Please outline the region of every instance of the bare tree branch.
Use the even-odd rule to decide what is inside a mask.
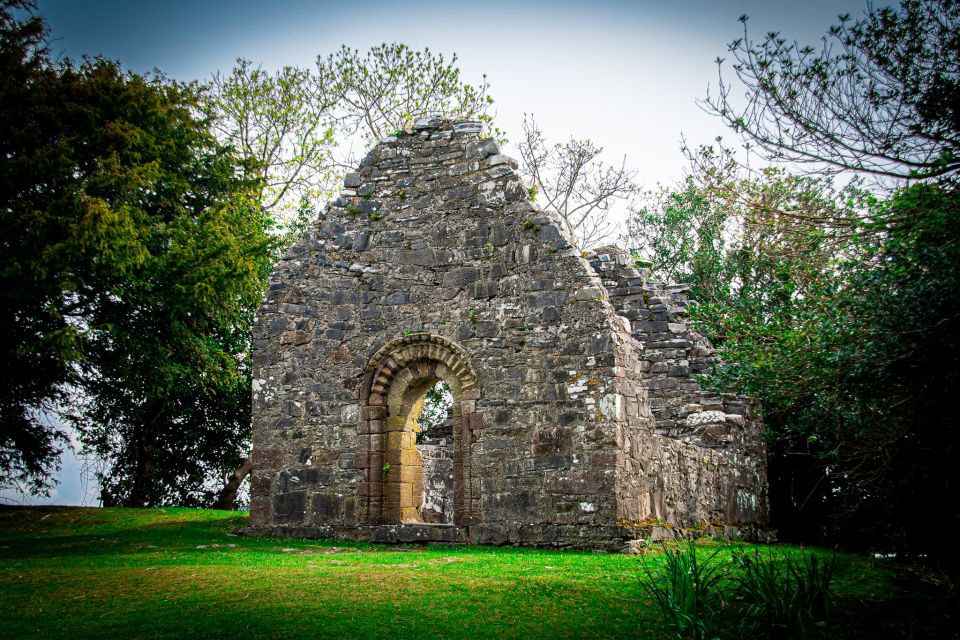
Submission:
[[[742,101],[731,97],[735,86],[724,77],[724,60],[718,59],[719,89],[700,104],[706,110],[717,115],[749,141],[766,151],[772,158],[797,163],[813,163],[823,174],[846,170],[893,181],[950,178],[960,173],[960,36],[960,5],[951,0],[905,0],[898,9],[869,10],[865,18],[854,23],[845,15],[825,38],[819,51],[790,42],[773,31],[758,41],[752,40],[743,15],[744,35],[730,44],[733,72],[745,89]]]
[[[636,172],[627,169],[625,157],[619,167],[604,164],[599,158],[603,150],[588,139],[579,140],[571,138],[567,143],[548,145],[532,114],[524,117],[523,128],[524,136],[519,145],[524,174],[535,195],[544,199],[544,208],[558,214],[564,222],[568,236],[582,249],[591,247],[611,237],[615,230],[615,225],[609,214],[615,204],[628,202],[638,190],[633,181]]]

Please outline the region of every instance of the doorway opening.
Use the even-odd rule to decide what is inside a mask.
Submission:
[[[422,488],[420,495],[419,516],[421,522],[440,524],[453,524],[453,463],[454,459],[453,442],[453,395],[447,382],[440,380],[426,391],[419,417],[417,418],[416,447],[420,457],[422,472]]]

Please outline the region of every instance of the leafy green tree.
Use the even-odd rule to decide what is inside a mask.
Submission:
[[[729,363],[714,373],[713,382],[722,388],[737,388],[763,398],[777,460],[771,466],[771,481],[787,534],[807,538],[825,533],[832,539],[895,549],[905,555],[928,555],[942,561],[950,558],[947,531],[958,522],[957,510],[941,505],[941,498],[956,491],[958,478],[951,461],[960,443],[949,408],[960,370],[960,348],[954,332],[960,313],[960,233],[955,192],[932,186],[917,185],[897,192],[890,200],[872,203],[868,214],[850,233],[848,251],[833,256],[828,267],[789,308],[762,305],[755,309],[715,305],[699,310],[710,334],[718,337]]]
[[[867,194],[853,183],[838,192],[828,179],[794,175],[773,167],[753,171],[739,164],[731,150],[719,144],[685,150],[691,170],[678,187],[648,192],[627,220],[625,241],[638,255],[651,259],[655,276],[663,282],[681,282],[691,285],[691,295],[701,303],[730,305],[733,300],[752,305],[789,304],[831,271],[830,262],[835,254],[842,253],[852,226],[858,223]]]
[[[869,174],[886,179],[954,177],[960,169],[960,7],[954,0],[903,0],[898,7],[872,8],[864,19],[852,23],[847,15],[828,34],[820,51],[793,43],[776,32],[767,33],[759,42],[749,38],[746,15],[741,17],[745,34],[728,47],[734,58],[733,69],[740,83],[736,85],[723,79],[723,60],[718,58],[721,74],[718,94],[706,97],[705,106],[773,158]],[[744,101],[731,94],[741,86],[745,88]]]
[[[492,128],[493,120],[488,111],[493,102],[485,75],[477,86],[461,80],[456,54],[448,62],[442,54],[436,54],[427,49],[416,51],[401,43],[384,43],[373,47],[362,56],[358,50],[345,47],[325,58],[317,57],[317,69],[326,68],[331,75],[341,79],[343,91],[343,117],[348,132],[359,132],[368,143],[392,134],[419,117],[440,113],[453,118],[475,118]]]
[[[7,375],[21,377],[40,391],[22,399],[3,399],[4,411],[21,412],[23,429],[44,436],[35,413],[58,400],[84,445],[104,461],[100,476],[105,504],[208,503],[217,483],[240,462],[240,446],[249,433],[249,375],[247,330],[274,250],[257,197],[259,184],[244,178],[243,165],[211,134],[208,123],[199,117],[197,89],[159,77],[147,78],[122,71],[117,64],[103,60],[51,63],[42,56],[43,25],[34,19],[31,46],[2,57],[16,73],[6,74],[0,169],[3,187],[3,283]],[[4,474],[31,474],[31,467],[5,461]],[[5,25],[11,25],[9,8],[32,8],[28,2],[4,5]],[[17,440],[6,448],[27,461],[32,451],[17,448]],[[49,486],[49,479],[40,477],[33,486]],[[48,466],[57,453],[46,448]]]
[[[0,0],[0,257],[0,334],[4,339],[0,392],[0,487],[16,487],[26,491],[44,493],[51,487],[51,475],[59,466],[59,454],[67,436],[41,417],[63,399],[63,385],[73,378],[71,364],[81,356],[79,329],[70,319],[70,300],[64,300],[63,276],[57,269],[58,256],[55,247],[48,248],[46,256],[38,254],[38,248],[59,240],[45,224],[33,215],[34,209],[60,205],[52,194],[36,193],[36,165],[54,166],[59,150],[52,148],[32,161],[23,152],[32,148],[44,123],[45,110],[39,108],[37,94],[49,79],[48,59],[44,44],[47,29],[39,17],[15,18],[15,13],[33,8],[27,0]],[[58,172],[48,172],[47,180],[52,183],[63,178]]]
[[[287,66],[274,73],[253,66],[251,61],[241,58],[228,76],[217,72],[203,92],[203,106],[219,139],[232,146],[246,161],[244,165],[247,177],[260,185],[259,199],[264,211],[269,212],[273,223],[288,233],[295,227],[303,203],[318,199],[333,180],[336,164],[333,159],[338,115],[333,110],[343,98],[344,84],[325,66],[318,66],[315,72]]]
[[[73,82],[72,93],[95,117],[80,137],[110,161],[105,172],[92,174],[85,185],[98,184],[97,205],[129,217],[130,245],[125,251],[136,258],[124,269],[95,270],[88,280],[100,296],[88,315],[82,375],[76,383],[86,400],[71,417],[85,444],[109,465],[99,474],[104,502],[137,506],[149,504],[209,504],[220,480],[240,464],[243,443],[249,435],[249,327],[268,267],[272,243],[251,183],[236,177],[237,163],[219,146],[205,124],[192,116],[198,99],[191,87],[122,74],[115,66],[99,62],[60,76]]]
[[[707,382],[719,390],[751,394],[763,403],[769,443],[772,514],[783,538],[839,542],[949,560],[949,535],[959,516],[955,509],[942,509],[941,498],[957,490],[958,476],[951,461],[960,443],[949,408],[960,370],[960,343],[953,337],[960,312],[960,224],[956,191],[947,185],[912,185],[880,200],[852,185],[836,192],[825,178],[793,176],[775,168],[751,173],[730,160],[729,153],[704,149],[691,156],[694,171],[677,190],[658,193],[629,222],[636,245],[652,260],[656,275],[692,282],[698,303],[693,313],[718,348],[724,364],[708,375]]]

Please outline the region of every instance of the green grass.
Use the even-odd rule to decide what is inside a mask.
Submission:
[[[477,637],[532,638],[670,638],[638,578],[645,564],[662,562],[660,553],[641,556],[527,549],[448,546],[399,547],[279,538],[248,539],[232,534],[247,522],[245,513],[180,509],[0,508],[0,626],[3,638],[323,638],[327,637],[440,638]],[[957,603],[949,581],[903,567],[843,554],[838,559],[834,583],[836,599],[829,622],[814,631],[812,637],[833,638],[890,637],[956,637],[950,612]],[[722,549],[719,555],[728,557],[732,547],[707,542]],[[731,621],[729,637],[736,637],[736,625]]]

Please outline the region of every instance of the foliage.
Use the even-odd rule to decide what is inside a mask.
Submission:
[[[689,277],[700,303],[693,312],[717,347],[723,364],[711,373],[707,382],[718,389],[753,395],[762,401],[771,450],[770,473],[773,524],[789,539],[831,541],[950,561],[947,536],[959,516],[938,506],[938,497],[955,491],[958,477],[950,461],[959,447],[949,414],[950,390],[956,386],[960,350],[955,335],[960,299],[960,222],[956,192],[947,186],[913,184],[880,201],[853,185],[837,191],[824,178],[798,177],[773,169],[751,174],[724,159],[726,155],[703,150],[692,156],[694,172],[678,192],[665,192],[630,221],[636,242],[668,276]],[[937,526],[913,516],[918,512],[937,515]]]
[[[675,549],[663,548],[664,563],[657,572],[645,566],[645,573],[638,574],[646,591],[652,597],[668,627],[675,631],[677,637],[699,639],[713,637],[712,622],[722,602],[722,582],[724,575],[721,565],[715,561],[721,550],[716,550],[707,558],[701,561],[697,556],[697,546],[693,540],[680,542]]]
[[[738,163],[734,154],[717,139],[717,145],[685,150],[691,169],[679,186],[646,193],[627,220],[625,241],[637,255],[651,259],[655,276],[663,281],[690,283],[692,296],[701,303],[730,305],[733,301],[755,311],[761,306],[785,306],[790,308],[832,270],[829,263],[833,255],[845,252],[851,227],[856,224],[868,195],[855,182],[838,191],[824,178],[797,176],[772,167],[753,172]]]
[[[608,239],[615,226],[609,215],[612,206],[629,200],[637,190],[633,182],[635,172],[626,169],[626,157],[619,167],[608,165],[599,159],[603,149],[588,139],[570,139],[567,143],[550,145],[531,114],[525,117],[523,125],[524,136],[519,146],[523,163],[522,172],[530,184],[531,200],[535,196],[542,198],[543,207],[558,214],[564,222],[567,234],[581,249],[586,249]]]
[[[456,54],[449,61],[427,49],[415,51],[402,43],[376,45],[364,54],[345,46],[330,56],[318,56],[312,69],[286,67],[271,73],[241,58],[229,75],[216,74],[203,93],[205,110],[214,120],[214,127],[221,141],[232,146],[246,161],[247,175],[261,184],[261,204],[281,233],[295,238],[302,229],[297,212],[335,188],[337,177],[356,166],[354,144],[367,144],[402,131],[417,117],[435,113],[462,118],[475,118],[492,128],[492,117],[486,112],[493,103],[485,77],[478,86],[461,81]]]
[[[260,204],[282,231],[297,234],[298,213],[321,195],[324,187],[332,182],[334,170],[333,154],[336,120],[332,110],[343,95],[341,83],[326,66],[319,66],[315,72],[287,66],[272,74],[255,66],[248,60],[239,58],[229,76],[217,72],[204,90],[202,104],[220,141],[231,145],[246,162],[243,166],[247,177],[260,185]]]
[[[661,543],[664,562],[658,570],[645,567],[639,578],[647,594],[651,596],[667,626],[680,638],[713,638],[731,619],[737,623],[743,637],[768,637],[803,630],[810,621],[825,621],[829,611],[832,578],[836,567],[836,553],[828,561],[802,549],[796,555],[785,549],[768,548],[764,551],[757,547],[748,549],[741,545],[729,551],[721,547],[714,550],[706,560],[698,559],[696,542],[687,539],[670,548]]]
[[[865,18],[852,23],[847,15],[828,34],[820,51],[788,41],[777,32],[767,33],[761,41],[752,41],[747,30],[747,17],[743,15],[744,35],[728,47],[734,58],[733,70],[746,92],[743,108],[731,95],[735,86],[722,78],[723,59],[717,59],[721,74],[718,94],[705,100],[705,106],[751,142],[756,143],[774,159],[815,163],[837,170],[850,170],[889,179],[954,177],[960,168],[960,6],[953,0],[904,0],[897,8],[870,9]]]
[[[129,261],[120,269],[102,270],[95,264],[84,284],[97,297],[84,312],[86,332],[81,377],[74,383],[81,392],[71,414],[71,423],[81,434],[83,444],[108,464],[99,474],[104,504],[210,504],[215,483],[240,464],[240,452],[249,432],[249,327],[269,265],[271,246],[257,201],[248,181],[236,178],[236,164],[220,148],[203,123],[190,115],[197,99],[191,88],[122,74],[114,65],[99,62],[60,74],[91,114],[91,129],[75,132],[79,139],[92,142],[100,157],[112,158],[112,175],[92,174],[87,183],[102,181],[96,206],[129,217],[125,224],[131,233],[124,248]],[[116,127],[125,130],[122,139],[110,134]]]
[[[430,431],[438,428],[446,421],[449,410],[453,403],[453,397],[448,384],[441,380],[427,390],[421,412],[417,420],[421,428],[421,434],[428,435]]]
[[[326,68],[331,75],[340,79],[343,92],[340,106],[347,133],[359,132],[368,143],[387,137],[402,129],[418,117],[435,114],[453,118],[475,118],[492,128],[493,118],[487,111],[493,103],[486,77],[476,86],[462,81],[455,53],[448,62],[442,54],[435,54],[428,48],[416,52],[403,43],[384,43],[373,47],[362,56],[359,51],[345,46],[327,58],[317,57],[317,69]]]
[[[688,176],[678,189],[661,188],[659,192],[649,192],[644,195],[644,201],[628,218],[626,228],[626,240],[633,248],[637,259],[645,260],[639,256],[656,256],[656,275],[664,281],[690,284],[697,300],[722,300],[730,287],[731,276],[725,256],[735,230],[730,228],[735,215],[721,207],[714,206],[692,177]],[[654,266],[652,262],[645,261],[640,266]]]
[[[59,259],[53,247],[42,255],[48,237],[55,229],[47,227],[33,216],[33,208],[59,205],[55,198],[33,193],[35,182],[33,173],[37,168],[23,153],[31,148],[44,119],[44,98],[37,99],[33,87],[45,87],[50,77],[45,46],[46,26],[38,17],[16,18],[17,13],[35,8],[33,3],[25,0],[0,0],[0,257],[0,333],[3,337],[3,364],[0,376],[0,488],[15,487],[25,492],[46,493],[51,489],[53,471],[59,468],[60,447],[68,442],[65,433],[42,417],[64,398],[62,386],[72,378],[72,365],[81,355],[79,331],[63,309],[63,276],[56,267]],[[35,164],[42,166],[50,164],[46,157],[38,156]],[[50,149],[50,156],[56,157],[57,149]],[[53,181],[60,178],[54,173],[48,177]],[[25,195],[31,194],[33,202],[26,201]]]
[[[239,448],[249,431],[247,331],[273,249],[254,195],[257,185],[243,178],[240,165],[213,138],[206,122],[198,118],[198,97],[193,86],[123,72],[117,64],[99,59],[75,63],[25,59],[21,54],[18,73],[4,74],[6,86],[2,142],[4,275],[6,359],[4,369],[40,389],[35,395],[4,403],[4,411],[26,408],[36,411],[59,399],[84,445],[105,461],[99,475],[106,503],[151,504],[175,502],[198,504],[209,500],[209,487],[239,462]],[[28,428],[41,438],[46,427],[36,419]],[[34,486],[50,485],[40,476]]]
[[[732,553],[731,561],[739,570],[736,576],[735,603],[741,622],[741,629],[745,637],[769,637],[803,628],[809,621],[825,621],[829,613],[831,583],[836,563],[836,555],[828,562],[811,553],[805,553],[801,547],[798,559],[789,553],[771,548],[764,552],[756,548],[748,550],[741,547]]]

